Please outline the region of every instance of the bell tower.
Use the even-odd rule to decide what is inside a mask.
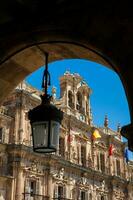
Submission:
[[[63,76],[60,77],[60,96],[62,100],[62,110],[68,114],[68,115],[72,115],[74,116],[78,119],[90,125],[92,124],[92,116],[90,104],[90,96],[92,91],[91,90],[87,84],[80,75],[76,73],[72,74],[68,71],[66,71]]]

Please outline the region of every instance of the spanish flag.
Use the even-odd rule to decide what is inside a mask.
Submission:
[[[99,129],[95,129],[92,135],[92,140],[99,139],[97,138],[101,138],[101,136],[98,130]]]
[[[69,134],[67,138],[67,142],[70,143],[71,143],[73,139],[72,135]]]
[[[109,156],[112,156],[113,155],[113,151],[114,149],[112,144],[110,144],[109,149]]]

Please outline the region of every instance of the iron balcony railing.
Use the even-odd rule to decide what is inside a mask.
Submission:
[[[53,200],[73,200],[75,199],[71,199],[63,197],[54,197]]]
[[[23,192],[23,198],[24,196],[23,200],[49,200],[49,196],[48,196],[37,194],[25,192],[24,194]]]
[[[122,179],[125,179],[126,178],[126,174],[121,172],[117,173],[118,172],[113,172],[112,175]]]

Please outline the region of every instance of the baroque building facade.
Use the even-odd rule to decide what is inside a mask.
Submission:
[[[86,200],[125,200],[123,199],[133,200],[133,162],[131,161],[126,162],[124,154],[126,144],[121,141],[120,128],[119,126],[117,131],[111,130],[108,126],[108,120],[106,116],[103,127],[97,127],[93,124],[90,103],[91,90],[79,74],[71,74],[67,72],[62,76],[60,78],[60,98],[56,99],[56,88],[53,87],[52,92],[52,103],[54,104],[64,112],[64,117],[60,129],[60,135],[58,149],[56,153],[46,154],[44,155],[33,152],[32,147],[32,143],[31,130],[28,118],[28,111],[39,104],[40,104],[40,92],[23,81],[12,93],[5,101],[0,108],[0,200]],[[96,132],[100,137],[95,139],[91,136]]]

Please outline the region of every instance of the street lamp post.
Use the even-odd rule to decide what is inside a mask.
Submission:
[[[50,103],[51,99],[51,97],[47,92],[47,88],[49,84],[50,86],[50,75],[48,71],[48,53],[46,53],[46,65],[43,76],[42,84],[42,88],[44,88],[44,94],[40,96],[42,101],[40,105],[36,107],[29,111],[28,116],[31,125],[32,131],[33,147],[33,151],[37,152],[38,153],[48,153],[55,152],[57,149],[57,147],[59,139],[59,129],[61,122],[63,118],[63,112],[55,107],[54,105]],[[49,77],[49,81],[48,79]]]

